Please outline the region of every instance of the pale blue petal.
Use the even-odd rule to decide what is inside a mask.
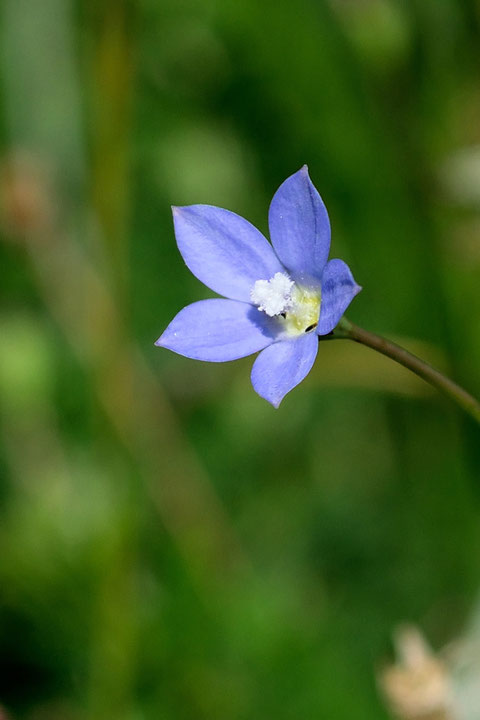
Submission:
[[[223,299],[207,299],[187,306],[178,313],[155,344],[169,349],[181,355],[194,359],[213,362],[224,362],[247,356],[265,348],[275,340],[277,331],[277,320],[270,318],[256,308],[246,303]]]
[[[220,208],[207,205],[194,205],[173,208],[174,221],[177,244],[185,262],[193,274],[210,289],[228,298],[250,303],[250,292],[255,282],[260,279],[270,279],[278,272],[286,272],[267,239],[249,222],[235,213]]]
[[[339,259],[332,259],[326,265],[323,276],[321,286],[321,308],[319,321],[316,332],[320,335],[325,335],[331,332],[336,326],[352,300],[359,293],[362,288],[354,281],[352,274],[346,263]]]
[[[278,407],[284,396],[304,379],[312,367],[316,357],[318,348],[318,336],[314,333],[309,333],[298,338],[274,343],[261,352],[253,365],[251,378],[254,389],[262,397],[271,403],[274,407]]]
[[[271,241],[278,256],[287,269],[298,278],[313,276],[319,279],[327,262],[330,246],[330,224],[326,208],[319,194],[309,178],[307,165],[285,180],[273,197],[269,212],[269,225]]]

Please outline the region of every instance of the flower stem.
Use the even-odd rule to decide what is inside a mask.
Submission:
[[[460,386],[424,361],[420,359],[400,346],[380,336],[365,330],[355,325],[343,317],[333,333],[333,338],[344,339],[350,339],[371,348],[404,366],[422,378],[454,401],[473,418],[480,424],[480,403]]]

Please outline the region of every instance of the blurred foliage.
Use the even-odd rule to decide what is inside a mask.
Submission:
[[[191,361],[152,347],[154,341],[180,307],[209,293],[185,268],[175,246],[169,206],[203,202],[230,208],[265,230],[269,199],[282,180],[306,162],[332,216],[334,254],[347,259],[364,290],[348,311],[353,321],[401,340],[446,369],[473,393],[480,394],[480,64],[480,4],[474,0],[263,0],[0,0],[0,232],[0,703],[11,717],[32,720],[156,720],[296,718],[379,719],[387,716],[376,689],[375,670],[388,655],[391,628],[403,619],[419,624],[437,647],[462,631],[480,584],[479,432],[457,410],[405,372],[363,348],[325,342],[310,377],[275,411],[249,387],[250,359],[217,366]]]

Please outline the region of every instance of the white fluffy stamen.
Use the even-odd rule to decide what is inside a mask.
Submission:
[[[252,302],[262,311],[270,317],[278,316],[277,327],[287,337],[297,337],[306,332],[312,332],[318,324],[321,304],[321,289],[319,285],[303,286],[292,281],[286,273],[277,272],[270,280],[259,280],[255,282],[250,294]]]
[[[258,306],[259,310],[263,311],[268,315],[272,317],[285,312],[292,306],[292,290],[294,283],[286,274],[278,272],[269,280],[257,280],[254,285],[251,291],[251,301]]]

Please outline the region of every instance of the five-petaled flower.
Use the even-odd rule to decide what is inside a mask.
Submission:
[[[196,205],[173,208],[176,240],[184,261],[194,275],[212,290],[225,297],[199,301],[185,307],[175,317],[156,343],[186,357],[211,362],[231,361],[261,351],[253,365],[251,379],[255,391],[277,408],[287,393],[303,380],[313,366],[317,353],[319,336],[327,335],[335,328],[352,299],[361,289],[355,282],[347,265],[340,259],[328,260],[330,245],[330,225],[326,208],[304,167],[284,181],[273,197],[269,211],[269,228],[272,245],[252,224],[233,212],[207,205]]]

